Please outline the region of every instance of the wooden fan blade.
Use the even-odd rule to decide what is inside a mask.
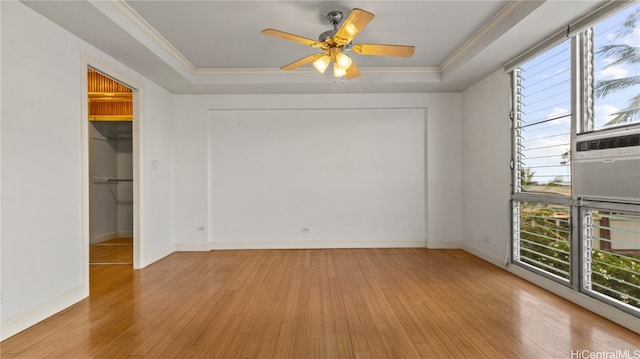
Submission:
[[[325,56],[325,54],[323,53],[317,53],[319,54],[314,54],[303,58],[281,67],[282,70],[291,71],[297,69],[297,68],[313,62],[319,58]]]
[[[361,74],[354,62],[353,62],[350,67],[346,70],[346,76],[345,74],[346,79],[351,79],[356,78],[361,76]]]
[[[300,43],[306,45],[314,47],[321,47],[322,43],[317,41],[296,35],[277,30],[269,28],[262,30],[261,34],[266,35],[277,37],[288,40]]]
[[[355,8],[349,15],[337,31],[333,38],[335,43],[338,45],[345,45],[352,41],[355,37],[376,15],[361,9]]]
[[[352,51],[359,54],[366,55],[387,56],[406,57],[410,57],[414,54],[415,46],[395,45],[367,44],[356,44],[352,46]]]

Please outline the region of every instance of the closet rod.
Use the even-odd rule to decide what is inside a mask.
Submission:
[[[130,182],[134,180],[132,179],[128,179],[110,178],[106,178],[102,177],[104,178],[94,178],[94,184],[96,183],[100,183],[119,182]]]

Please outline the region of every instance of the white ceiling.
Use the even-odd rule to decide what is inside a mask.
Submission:
[[[597,1],[510,1],[506,0],[468,1],[218,1],[127,1],[79,0],[75,1],[23,1],[26,5],[174,93],[323,93],[346,92],[429,92],[460,91],[500,67],[510,59],[597,5]],[[309,65],[292,72],[280,71],[279,67],[318,51],[291,41],[260,35],[262,28],[273,28],[312,39],[332,27],[325,17],[329,11],[338,10],[347,15],[355,6],[376,14],[376,18],[355,38],[354,43],[369,43],[415,45],[414,57],[404,58],[352,55],[362,74],[360,78],[349,80],[335,80],[330,73],[319,74]]]

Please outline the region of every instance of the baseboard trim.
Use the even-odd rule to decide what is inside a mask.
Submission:
[[[105,233],[92,236],[90,243],[93,244],[99,243],[110,240],[116,238],[118,238],[118,233],[116,232],[108,232],[110,233]]]
[[[4,340],[26,329],[67,308],[88,297],[88,288],[80,287],[33,308],[25,312],[11,318],[4,320],[0,325],[0,340]]]
[[[133,231],[118,231],[117,234],[117,238],[131,238],[134,236]]]
[[[101,243],[102,242],[110,240],[116,238],[126,238],[133,237],[133,231],[116,231],[118,232],[113,232],[105,233],[93,236],[90,241],[91,244]]]
[[[498,257],[493,254],[482,249],[470,246],[465,243],[462,244],[462,249],[469,253],[474,255],[496,266],[506,269],[507,264],[504,259]]]
[[[504,263],[504,259],[499,258],[480,249],[463,244],[463,249],[471,254],[499,267],[525,280],[586,309],[595,313],[624,327],[636,333],[640,334],[640,326],[637,318],[632,315],[593,298],[583,293],[575,291],[551,280],[536,274],[519,266]]]
[[[459,249],[461,248],[461,244],[460,242],[438,241],[431,241],[427,240],[426,243],[426,248],[431,249]]]
[[[193,251],[209,251],[210,247],[209,243],[176,243],[174,246],[174,251],[182,252]]]
[[[296,241],[294,242],[262,242],[240,241],[226,242],[222,241],[209,243],[209,250],[231,250],[254,249],[325,249],[348,248],[425,248],[425,242],[422,240],[418,241],[405,241],[383,242],[305,242]]]
[[[176,245],[172,244],[172,245],[156,250],[149,255],[144,257],[144,261],[142,264],[141,268],[143,268],[159,260],[160,260],[176,251]]]

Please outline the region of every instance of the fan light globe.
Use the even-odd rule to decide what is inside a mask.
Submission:
[[[349,68],[350,67],[352,63],[352,59],[345,54],[341,52],[337,54],[336,53],[336,58],[335,60],[336,62],[340,68],[345,70]]]
[[[348,34],[352,36],[358,32],[358,28],[352,23],[348,23],[344,28],[344,29]]]
[[[346,70],[345,68],[341,68],[337,62],[335,62],[334,65],[334,77],[342,77],[346,75]]]
[[[331,61],[331,60],[330,56],[326,55],[324,55],[313,62],[313,66],[315,67],[318,72],[323,73],[325,72]]]

